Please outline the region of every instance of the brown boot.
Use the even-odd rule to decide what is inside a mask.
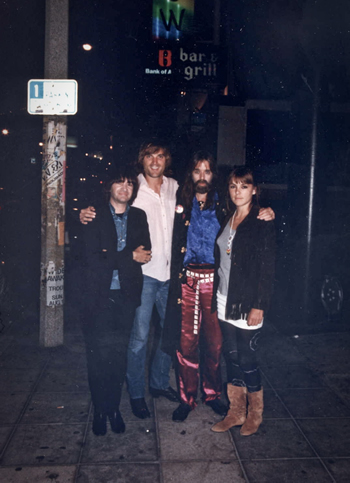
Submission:
[[[224,432],[232,427],[241,425],[245,422],[246,418],[247,396],[247,391],[246,387],[241,387],[228,384],[227,389],[228,398],[230,403],[230,407],[226,416],[223,420],[213,426],[211,430],[215,432]]]
[[[256,433],[262,421],[263,407],[263,390],[261,387],[261,390],[256,392],[250,393],[248,391],[248,414],[245,422],[240,431],[240,435],[247,436]]]

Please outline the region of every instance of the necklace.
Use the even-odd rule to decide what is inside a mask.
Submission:
[[[235,214],[232,217],[231,221],[230,219],[230,233],[227,244],[226,252],[229,256],[231,252],[233,239],[235,234],[235,230],[233,230],[233,225]]]
[[[200,210],[203,210],[205,203],[205,201],[199,201],[197,200]]]

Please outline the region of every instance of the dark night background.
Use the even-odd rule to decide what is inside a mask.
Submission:
[[[315,98],[317,74],[320,78],[316,159],[315,216],[310,284],[313,288],[308,324],[310,330],[316,325],[314,320],[328,318],[320,302],[320,288],[326,274],[336,276],[344,288],[343,322],[349,303],[349,282],[348,271],[350,170],[349,166],[350,72],[350,3],[345,0],[221,0],[220,44],[225,60],[226,82],[208,89],[208,98],[203,108],[206,118],[204,126],[195,130],[192,123],[180,123],[177,116],[181,87],[170,79],[144,75],[144,64],[155,49],[151,34],[152,0],[111,0],[82,2],[70,0],[69,77],[77,80],[79,85],[79,108],[76,116],[68,118],[68,136],[76,138],[78,147],[67,151],[67,229],[74,234],[73,198],[77,197],[82,207],[98,184],[91,174],[100,173],[111,156],[109,146],[113,142],[113,160],[119,163],[134,160],[140,143],[149,137],[158,136],[167,140],[172,148],[174,175],[179,178],[193,149],[207,148],[216,153],[218,109],[220,105],[243,106],[250,100],[290,102],[290,111],[249,108],[247,118],[246,160],[270,187],[264,191],[263,204],[274,207],[278,232],[278,260],[276,302],[271,314],[281,326],[298,324],[300,303],[298,294],[302,289],[311,151],[312,106]],[[0,63],[1,73],[0,106],[0,128],[9,130],[9,136],[0,135],[0,201],[1,259],[7,285],[1,308],[3,325],[18,315],[27,323],[38,318],[40,256],[40,226],[41,160],[39,143],[42,137],[42,117],[29,115],[26,110],[27,82],[31,79],[44,77],[45,0],[9,1],[0,0]],[[212,40],[214,0],[196,1],[194,38],[187,42]],[[98,162],[84,153],[101,153],[104,161]],[[82,43],[90,43],[94,48],[88,53],[82,49]],[[67,248],[67,264],[71,263],[73,246]],[[89,180],[83,185],[79,180],[83,175]]]

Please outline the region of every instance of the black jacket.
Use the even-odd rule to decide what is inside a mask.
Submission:
[[[82,242],[83,260],[81,272],[83,290],[82,295],[84,305],[87,310],[93,310],[104,304],[108,295],[114,270],[118,269],[121,290],[126,302],[139,306],[141,302],[141,294],[143,281],[141,264],[133,260],[133,252],[139,245],[144,245],[146,249],[150,249],[151,245],[147,219],[144,211],[134,207],[130,207],[127,223],[127,238],[126,247],[121,251],[117,252],[117,235],[113,217],[108,204],[103,204],[96,209],[96,219],[86,225],[82,225],[82,231],[81,236]]]
[[[238,227],[232,244],[231,255],[231,265],[226,310],[226,318],[236,320],[240,319],[242,314],[248,314],[252,308],[260,309],[266,311],[269,305],[273,285],[275,266],[275,238],[274,225],[272,221],[267,222],[257,219],[259,209],[254,205],[250,212]],[[220,253],[217,243],[215,249],[215,272],[212,310],[216,311],[216,294],[219,282],[218,269],[220,265]],[[226,217],[218,234],[219,237],[230,219],[231,215]]]

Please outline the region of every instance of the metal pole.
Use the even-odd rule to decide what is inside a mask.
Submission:
[[[310,169],[309,192],[308,218],[307,221],[307,238],[305,268],[305,278],[304,303],[305,315],[307,316],[309,306],[310,288],[310,276],[311,256],[312,240],[314,228],[315,189],[316,180],[315,176],[318,142],[318,132],[320,101],[320,74],[319,69],[315,68],[315,77],[313,98],[312,111],[312,121],[310,151]]]
[[[46,347],[53,347],[63,344],[64,270],[65,199],[65,180],[67,132],[66,116],[54,116],[52,117],[44,117],[43,128],[43,140],[44,144],[42,172],[42,209],[41,232],[41,277],[40,300],[40,344]],[[68,74],[68,12],[69,0],[46,0],[45,57],[45,79],[66,79]]]

